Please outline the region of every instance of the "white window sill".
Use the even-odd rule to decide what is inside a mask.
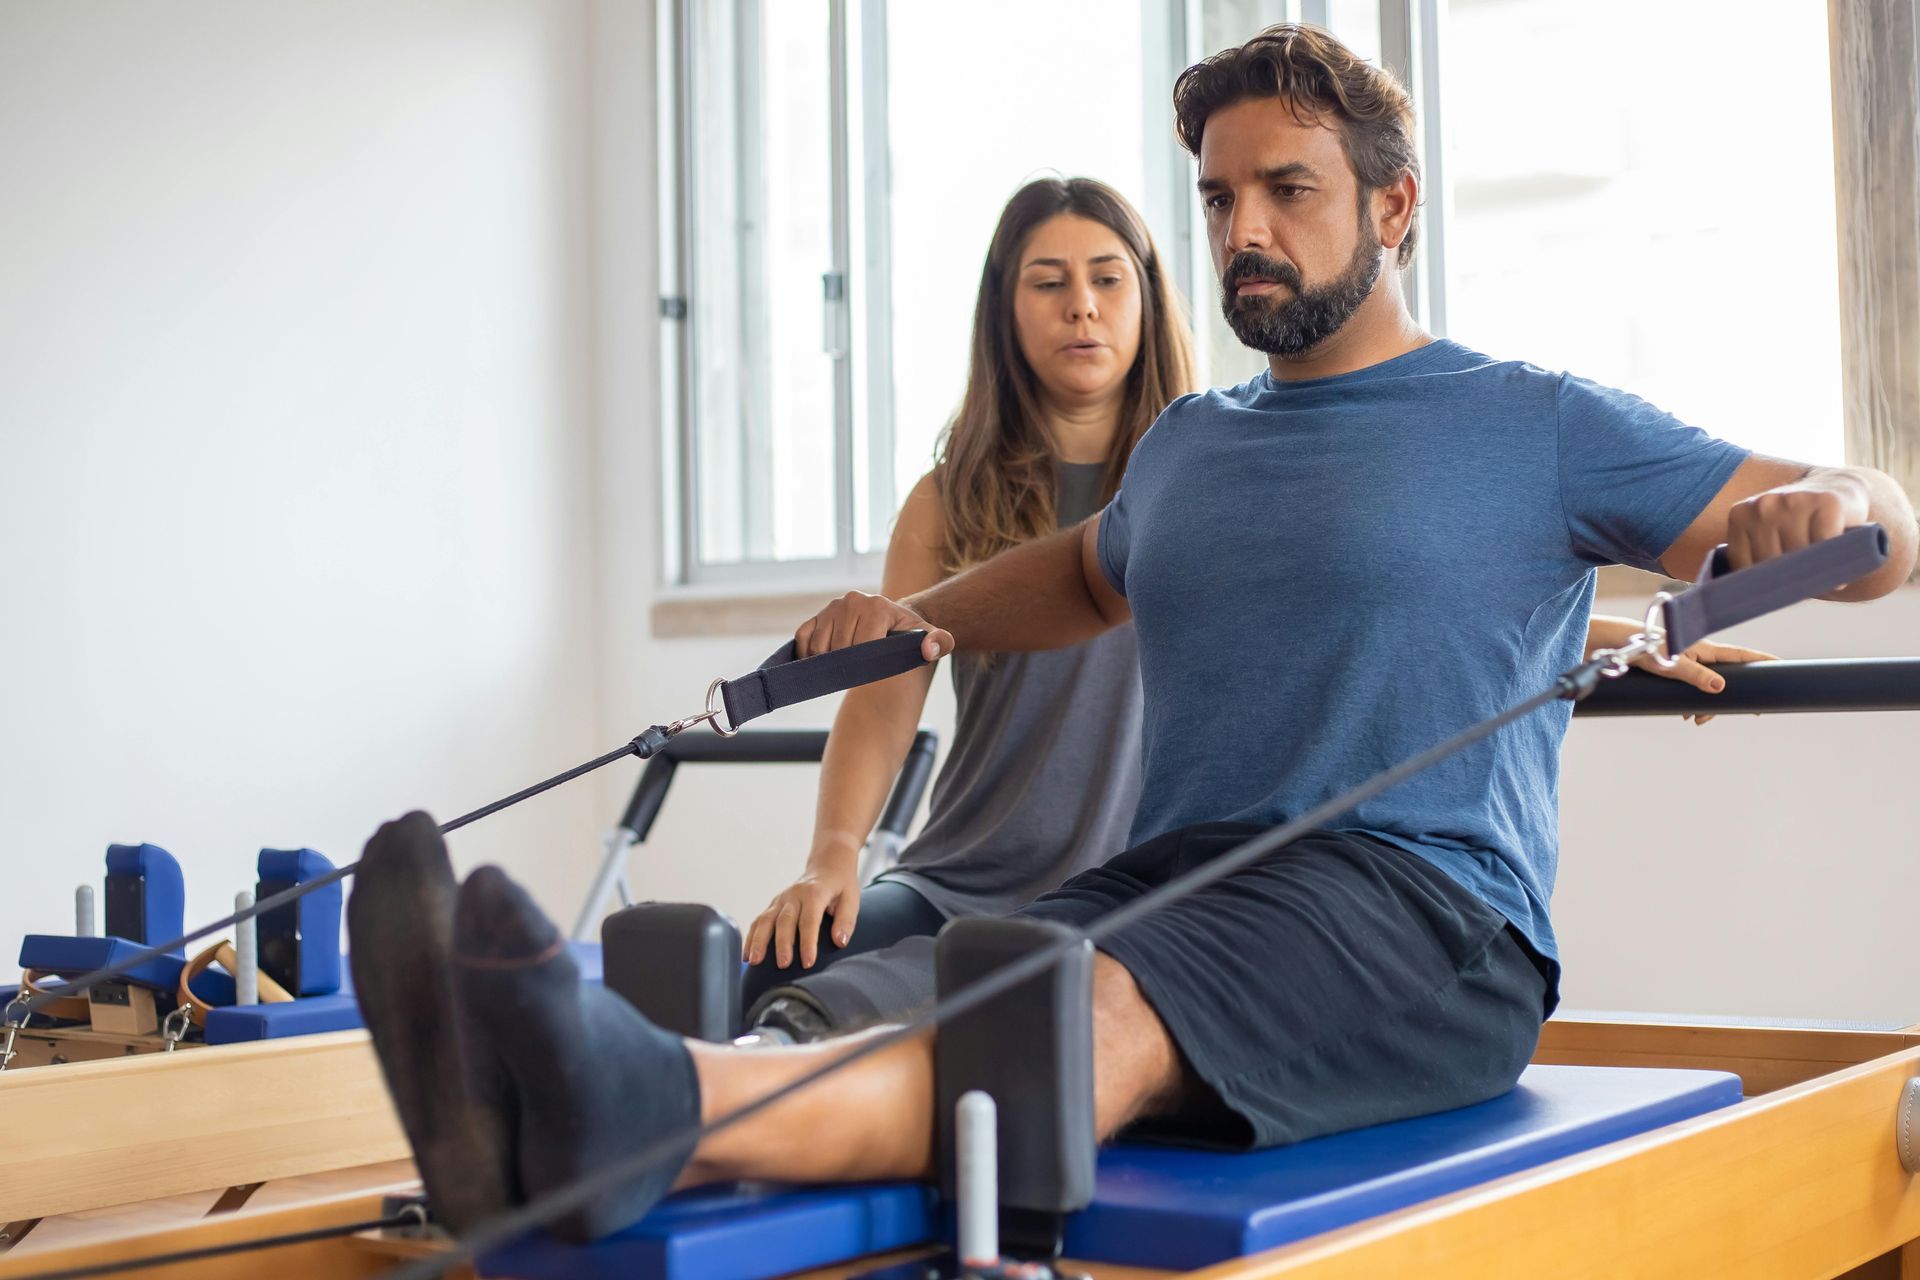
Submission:
[[[786,584],[757,591],[734,586],[714,587],[675,587],[664,590],[651,606],[650,629],[655,638],[688,638],[743,635],[790,635],[795,627],[849,588],[877,593],[877,584],[824,584],[802,588]]]

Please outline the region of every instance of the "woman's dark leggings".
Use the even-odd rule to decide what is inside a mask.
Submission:
[[[742,1012],[748,1014],[767,991],[820,971],[836,961],[854,955],[882,949],[910,936],[937,934],[949,918],[914,889],[897,881],[879,880],[862,889],[860,910],[852,937],[846,947],[836,946],[831,938],[832,917],[822,920],[816,963],[811,969],[801,968],[797,953],[790,968],[778,968],[772,947],[762,962],[747,969],[743,977]]]

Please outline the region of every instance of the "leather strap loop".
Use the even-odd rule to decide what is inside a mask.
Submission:
[[[179,1006],[187,1008],[194,1026],[204,1027],[207,1011],[218,1007],[200,999],[191,989],[191,981],[217,962],[231,974],[238,969],[238,958],[230,941],[222,940],[195,955],[182,970],[176,996]],[[262,970],[258,975],[258,993],[262,1003],[288,1002],[294,999],[286,990]]]
[[[57,996],[37,1006],[33,1011],[55,1019],[85,1022],[91,1019],[90,1003],[84,994],[68,996]],[[55,978],[63,988],[65,984],[58,974],[45,970],[28,969],[22,973],[21,990],[30,995],[40,995],[47,990],[46,980]]]

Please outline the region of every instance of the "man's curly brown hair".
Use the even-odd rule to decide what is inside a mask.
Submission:
[[[1215,112],[1250,98],[1280,97],[1301,124],[1334,122],[1364,197],[1410,173],[1418,183],[1421,171],[1412,98],[1391,74],[1362,60],[1331,34],[1310,24],[1284,23],[1268,27],[1243,45],[1223,51],[1183,71],[1172,93],[1181,143],[1197,158],[1207,120]],[[1413,257],[1418,225],[1411,225],[1397,252],[1402,267]]]

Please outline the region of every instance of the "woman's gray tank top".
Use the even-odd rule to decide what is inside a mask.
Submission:
[[[879,877],[906,883],[947,914],[1004,914],[1123,850],[1140,791],[1142,697],[1135,632],[1130,622],[1071,649],[1030,653],[958,654],[951,659],[957,702],[955,738],[934,786],[927,823],[918,837],[903,849],[898,866]],[[1098,511],[1105,463],[1056,463],[1058,521],[1063,528]]]

